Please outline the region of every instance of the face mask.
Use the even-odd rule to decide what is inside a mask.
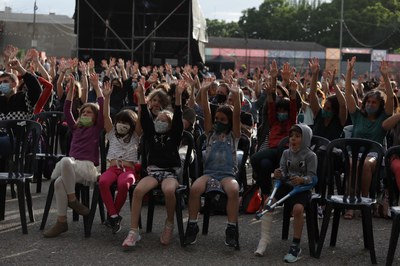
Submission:
[[[217,102],[218,103],[222,103],[226,102],[227,98],[227,97],[226,95],[218,94],[215,96],[215,98]]]
[[[7,94],[11,91],[10,84],[8,83],[1,83],[0,86],[0,92],[1,92],[6,95]]]
[[[81,116],[79,120],[79,122],[82,126],[87,127],[89,127],[93,125],[93,121],[91,117],[87,116]]]
[[[329,111],[324,111],[326,110],[322,109],[322,113],[321,114],[323,118],[329,118],[333,117],[333,112]]]
[[[217,120],[214,124],[214,131],[217,133],[221,133],[228,132],[230,128],[230,125],[229,124],[225,124],[218,121]]]
[[[288,120],[288,113],[277,113],[277,118],[279,122],[280,120],[280,122]]]
[[[130,125],[122,123],[116,123],[116,129],[117,133],[121,135],[126,135],[129,131],[130,129]]]
[[[138,86],[137,82],[132,82],[131,87],[132,85],[133,90],[135,90]]]
[[[369,106],[365,106],[365,112],[369,115],[373,115],[377,113],[378,109],[378,108],[373,107]]]
[[[162,134],[168,131],[169,125],[169,123],[167,122],[165,122],[157,120],[157,121],[154,122],[155,129],[156,133]]]

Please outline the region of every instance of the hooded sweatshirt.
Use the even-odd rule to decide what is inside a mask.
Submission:
[[[297,151],[295,151],[290,147],[283,152],[280,162],[280,168],[282,172],[284,178],[281,180],[284,180],[290,184],[289,178],[292,176],[299,176],[304,178],[304,184],[309,184],[318,181],[313,179],[317,178],[317,157],[315,153],[309,148],[311,144],[312,135],[312,131],[310,127],[304,124],[296,124],[296,126],[300,128],[302,132],[302,140],[300,149]]]

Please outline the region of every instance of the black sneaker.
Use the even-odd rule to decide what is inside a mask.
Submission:
[[[118,233],[121,229],[121,223],[122,217],[118,215],[118,216],[114,218],[110,218],[110,224],[112,229],[112,233],[114,234]]]
[[[196,243],[197,239],[197,235],[199,231],[199,227],[198,227],[197,223],[188,223],[187,229],[185,234],[184,245],[191,245]]]
[[[300,247],[295,245],[291,245],[289,250],[287,254],[284,257],[284,261],[288,263],[292,263],[297,261],[300,257],[301,252],[301,248]]]
[[[236,231],[237,233],[236,226],[230,225],[228,225],[225,232],[226,235],[225,244],[226,245],[230,247],[235,247],[237,246]]]

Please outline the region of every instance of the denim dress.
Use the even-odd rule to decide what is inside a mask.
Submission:
[[[210,177],[219,181],[226,177],[231,177],[236,178],[237,169],[237,163],[236,152],[239,139],[235,139],[235,138],[232,132],[226,135],[224,134],[217,134],[213,132],[207,139],[206,153],[204,165],[204,175],[210,176]]]

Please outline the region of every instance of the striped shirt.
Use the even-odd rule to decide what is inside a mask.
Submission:
[[[109,148],[107,156],[107,160],[120,160],[132,162],[138,162],[138,150],[139,138],[135,131],[131,138],[129,143],[124,142],[123,138],[117,138],[114,126],[111,131],[106,134],[106,137],[109,142]]]

